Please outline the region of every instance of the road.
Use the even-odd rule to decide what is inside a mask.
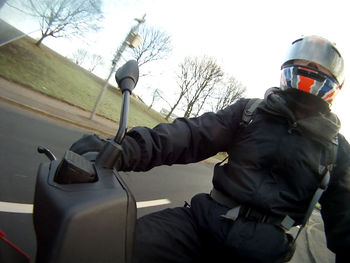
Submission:
[[[31,212],[27,210],[21,211],[15,207],[15,212],[4,212],[3,204],[10,204],[19,203],[21,207],[30,206],[33,202],[34,191],[37,168],[40,162],[46,162],[48,158],[36,152],[36,146],[42,145],[51,149],[58,158],[62,157],[66,149],[75,141],[88,131],[30,112],[0,101],[0,163],[1,167],[0,184],[0,228],[6,233],[8,238],[29,254],[32,260],[35,256],[35,238]],[[197,164],[185,165],[163,166],[144,173],[123,173],[122,176],[129,186],[139,204],[145,201],[156,200],[170,200],[167,204],[152,206],[148,206],[138,209],[139,216],[167,207],[183,205],[184,201],[189,201],[194,194],[200,192],[207,192],[211,189],[212,164],[202,162]],[[291,262],[296,263],[311,263],[315,262],[324,263],[334,262],[334,256],[326,247],[322,221],[319,214],[315,211],[306,230],[302,232],[298,240],[296,253]]]
[[[7,43],[25,36],[26,34],[16,29],[1,19],[0,20],[0,46],[4,45]]]

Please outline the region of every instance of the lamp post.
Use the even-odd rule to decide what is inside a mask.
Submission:
[[[109,84],[109,80],[111,77],[122,54],[128,45],[131,48],[136,48],[140,42],[140,35],[137,34],[140,25],[145,22],[145,14],[141,19],[137,18],[135,19],[138,23],[138,24],[132,27],[122,44],[117,51],[115,56],[112,62],[112,67],[110,72],[105,82],[105,84],[101,90],[99,95],[96,101],[93,109],[90,116],[91,121],[93,119],[95,115],[104,93]]]

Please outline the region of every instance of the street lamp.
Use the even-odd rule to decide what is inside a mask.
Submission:
[[[122,44],[117,51],[115,56],[113,60],[112,61],[112,67],[108,77],[107,78],[104,86],[101,90],[90,116],[91,121],[93,119],[105,91],[109,84],[109,80],[111,77],[122,54],[126,48],[127,46],[131,48],[136,48],[139,44],[141,39],[140,35],[137,34],[140,25],[145,22],[145,14],[142,18],[138,18],[134,19],[138,22],[138,24],[132,27]]]

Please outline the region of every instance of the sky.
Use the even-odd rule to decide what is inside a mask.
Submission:
[[[151,90],[157,88],[163,92],[170,101],[176,98],[176,83],[175,74],[179,64],[183,61],[186,56],[210,56],[215,58],[226,74],[234,77],[247,87],[246,97],[262,97],[268,88],[278,86],[280,77],[280,67],[287,49],[294,39],[307,35],[317,35],[322,36],[335,43],[345,60],[345,79],[350,79],[348,63],[350,59],[350,36],[346,30],[350,22],[347,0],[295,0],[291,1],[279,0],[171,0],[104,0],[103,10],[105,18],[104,23],[104,29],[100,32],[88,35],[83,39],[46,39],[44,43],[67,57],[80,47],[84,47],[91,52],[101,54],[107,62],[104,70],[100,69],[98,73],[104,79],[108,74],[109,62],[129,31],[137,22],[133,20],[146,14],[146,25],[156,27],[170,35],[172,40],[173,51],[166,60],[160,61],[147,68],[151,75],[147,77],[141,78],[135,92],[149,103]],[[346,80],[343,88],[335,99],[332,109],[339,117],[342,122],[341,132],[350,139],[350,121],[347,115],[347,104],[350,99],[350,89]],[[21,29],[26,27],[27,32],[31,32],[36,26],[32,23],[17,17],[12,11],[5,7],[0,11],[0,17]],[[159,103],[158,109],[165,106]]]

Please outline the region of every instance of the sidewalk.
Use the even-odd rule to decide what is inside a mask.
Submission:
[[[0,77],[0,99],[10,103],[35,112],[51,117],[91,131],[97,133],[107,136],[112,136],[116,134],[118,127],[118,123],[104,118],[100,116],[95,115],[93,120],[90,120],[90,112],[84,110],[64,102],[45,95],[29,88],[24,87],[20,85],[6,80]]]

